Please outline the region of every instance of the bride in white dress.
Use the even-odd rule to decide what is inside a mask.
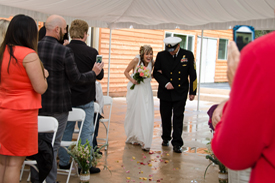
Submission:
[[[131,143],[135,145],[140,145],[144,151],[149,151],[151,146],[153,136],[154,120],[154,110],[153,95],[151,85],[151,77],[144,79],[144,82],[137,83],[137,80],[133,79],[133,75],[138,65],[142,65],[148,68],[152,71],[153,65],[153,51],[152,47],[148,45],[145,45],[140,47],[140,55],[137,55],[129,64],[124,73],[129,80],[127,87],[127,93],[126,97],[127,109],[124,125],[125,131],[127,138],[126,143]],[[134,84],[136,84],[133,90],[129,88]],[[134,71],[132,75],[129,75],[130,71]]]

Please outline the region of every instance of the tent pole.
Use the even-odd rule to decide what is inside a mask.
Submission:
[[[202,56],[203,44],[203,34],[204,30],[202,30],[201,33],[201,38],[200,53],[200,57],[199,70],[198,85],[198,94],[197,107],[197,111],[199,111],[200,94],[200,89],[201,75],[202,58],[203,54]]]
[[[109,42],[109,52],[108,67],[108,76],[107,91],[107,96],[109,96],[109,91],[110,77],[110,64],[111,50],[111,42],[112,34],[112,30],[110,27],[110,32],[109,37],[110,35]]]

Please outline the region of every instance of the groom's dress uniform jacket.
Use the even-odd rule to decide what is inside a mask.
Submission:
[[[176,58],[174,59],[170,53],[166,51],[162,51],[158,53],[154,67],[154,71],[153,74],[154,78],[158,81],[159,85],[158,90],[158,98],[162,100],[169,101],[176,101],[185,99],[189,89],[189,95],[196,95],[197,84],[196,67],[194,62],[194,58],[193,53],[187,50],[180,49]],[[170,90],[166,89],[165,86],[169,81],[173,85],[174,89]],[[190,80],[190,87],[189,84],[189,78]]]

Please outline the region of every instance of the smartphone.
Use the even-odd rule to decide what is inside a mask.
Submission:
[[[102,55],[97,55],[96,59],[96,63],[101,63],[102,61]]]
[[[254,27],[245,25],[235,25],[233,29],[233,39],[236,43],[239,50],[240,52],[242,49],[242,48],[255,39],[255,32]]]

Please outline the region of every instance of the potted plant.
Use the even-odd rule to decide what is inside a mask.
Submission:
[[[207,156],[206,154],[206,159],[209,159],[210,160],[210,164],[206,167],[204,175],[204,179],[206,175],[206,173],[207,171],[210,166],[214,163],[216,165],[218,165],[219,169],[218,177],[219,179],[219,183],[228,183],[228,171],[227,167],[226,167],[218,160],[214,154],[211,149],[211,145],[210,142],[207,144],[209,148],[205,151],[209,154]]]
[[[73,158],[77,163],[79,168],[81,168],[80,177],[79,175],[81,183],[89,183],[90,177],[90,176],[89,168],[92,166],[96,167],[97,164],[99,159],[103,156],[102,155],[98,153],[103,147],[107,146],[107,143],[96,150],[95,151],[96,147],[95,146],[94,150],[87,139],[85,144],[81,144],[81,138],[78,143],[79,144],[73,144],[67,148],[64,147],[70,156],[74,157]]]

